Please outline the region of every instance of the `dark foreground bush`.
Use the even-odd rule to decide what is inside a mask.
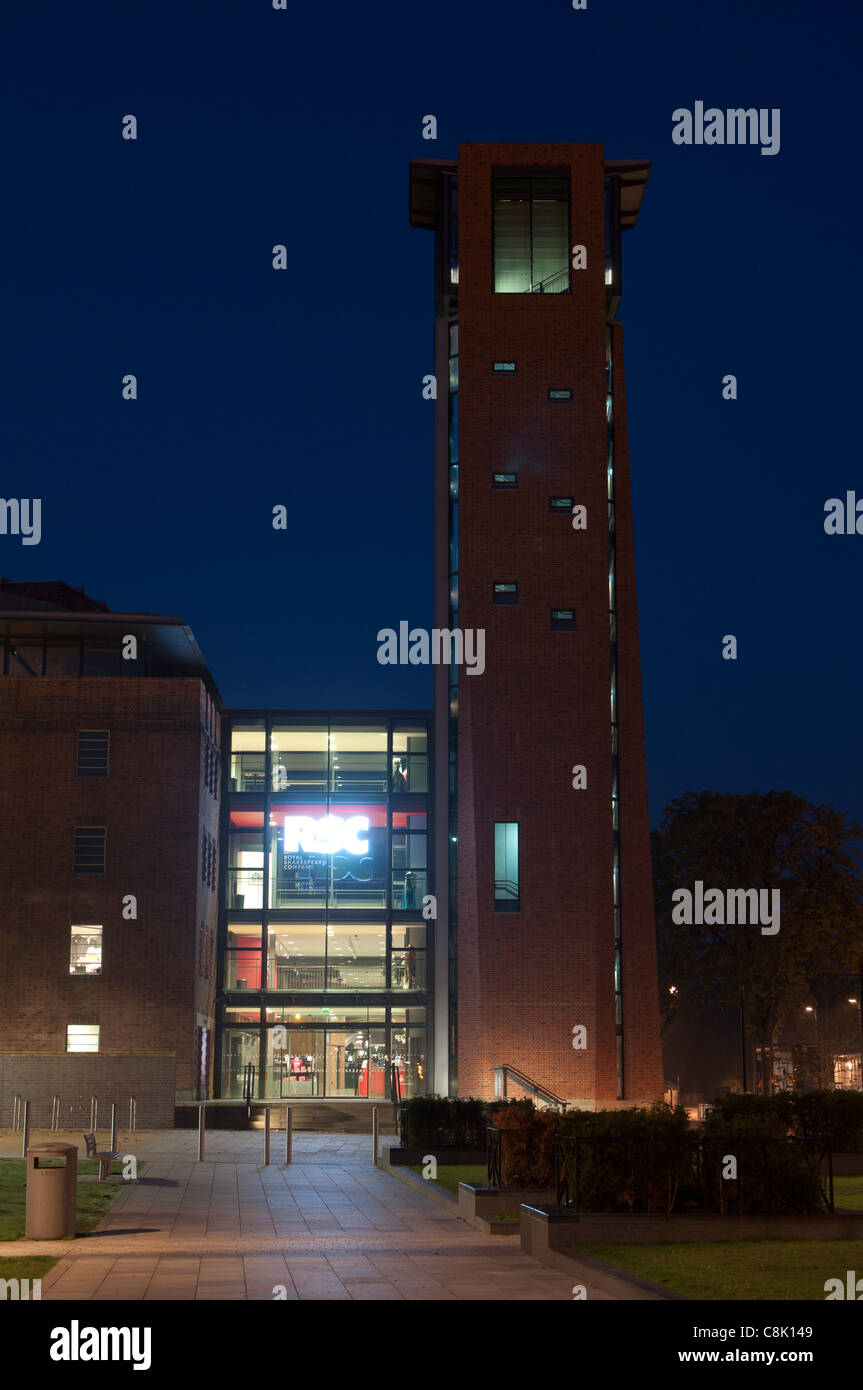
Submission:
[[[738,1119],[765,1120],[772,1116],[789,1131],[801,1136],[817,1136],[830,1138],[835,1151],[863,1152],[863,1095],[860,1091],[837,1090],[820,1090],[806,1093],[787,1092],[767,1097],[752,1095],[729,1094],[713,1102],[710,1114],[721,1116],[730,1123]]]
[[[668,1213],[677,1209],[681,1193],[690,1192],[694,1186],[697,1140],[683,1108],[657,1104],[649,1108],[591,1113],[574,1111],[562,1118],[561,1132],[578,1138],[578,1192],[580,1209],[593,1212]],[[574,1197],[574,1155],[569,1160],[570,1193]]]
[[[435,1096],[416,1096],[405,1102],[406,1127],[405,1140],[408,1146],[423,1145],[431,1148],[485,1148],[487,1119],[483,1100],[469,1098],[461,1099]]]
[[[435,1096],[417,1096],[405,1102],[406,1128],[406,1142],[408,1146],[421,1145],[442,1148],[486,1148],[487,1127],[496,1122],[491,1119],[492,1113],[534,1115],[534,1106],[532,1100],[488,1101],[471,1098],[451,1098]]]
[[[825,1210],[818,1164],[822,1145],[791,1136],[784,1107],[768,1105],[760,1107],[722,1107],[711,1112],[704,1123],[701,1148],[702,1162],[699,1175],[704,1209],[712,1211],[746,1213],[787,1213]]]
[[[863,1152],[863,1093],[857,1091],[839,1090],[833,1091],[821,1090],[794,1096],[795,1129],[798,1134],[830,1137],[835,1152]]]
[[[570,1195],[582,1211],[601,1213],[662,1213],[704,1211],[724,1213],[773,1213],[823,1210],[822,1186],[817,1167],[820,1145],[796,1142],[790,1135],[803,1122],[795,1101],[809,1098],[729,1096],[716,1105],[701,1128],[690,1125],[683,1108],[657,1104],[648,1108],[593,1112],[573,1109],[564,1114],[535,1108],[531,1101],[488,1102],[417,1096],[407,1103],[407,1142],[429,1148],[485,1148],[488,1125],[501,1131],[501,1177],[504,1186],[546,1190],[555,1186],[556,1136],[577,1139],[577,1162],[573,1143],[562,1144],[559,1157],[569,1180]],[[854,1132],[856,1111],[849,1105],[847,1112],[835,1106],[827,1117],[839,1134],[838,1115],[845,1122],[844,1137]],[[809,1114],[821,1120],[829,1101]]]

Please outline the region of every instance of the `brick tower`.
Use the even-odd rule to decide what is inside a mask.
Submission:
[[[485,668],[481,675],[453,664],[436,667],[437,844],[449,846],[449,875],[439,871],[435,1087],[463,1095],[532,1094],[597,1109],[651,1101],[663,1092],[621,325],[615,322],[621,287],[620,232],[634,225],[650,169],[646,161],[606,161],[601,145],[466,144],[455,161],[414,160],[411,170],[411,222],[435,231],[436,519],[436,627],[485,632]]]

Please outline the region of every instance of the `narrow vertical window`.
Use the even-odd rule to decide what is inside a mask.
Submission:
[[[84,730],[77,733],[77,765],[76,772],[79,777],[107,777],[109,769],[109,747],[110,733],[105,730]]]
[[[102,971],[102,925],[72,925],[70,945],[70,975],[100,975]]]
[[[495,911],[519,911],[519,860],[518,837],[519,826],[517,822],[497,822],[494,826],[494,889]]]
[[[73,872],[83,874],[101,874],[105,872],[106,852],[106,827],[75,827],[73,835]]]

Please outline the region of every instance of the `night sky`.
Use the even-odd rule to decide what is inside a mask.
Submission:
[[[454,157],[459,141],[601,141],[609,158],[648,157],[654,164],[637,228],[623,237],[625,345],[652,819],[686,789],[790,790],[862,817],[863,658],[860,599],[863,536],[826,536],[824,501],[863,488],[860,454],[859,59],[863,29],[856,4],[766,3],[670,5],[594,0],[577,13],[569,0],[297,5],[276,12],[270,0],[149,0],[78,5],[33,0],[7,8],[0,33],[5,66],[3,496],[42,497],[44,534],[38,547],[0,535],[0,568],[12,580],[62,578],[116,609],[178,614],[193,628],[228,706],[419,707],[431,705],[431,668],[378,666],[376,632],[401,620],[432,627],[432,405],[421,398],[421,377],[432,368],[433,236],[408,226],[408,160]],[[754,147],[677,147],[671,140],[673,109],[706,106],[781,108],[781,152],[771,158]],[[723,374],[738,375],[739,400],[721,400]],[[421,139],[423,115],[437,115],[439,140]],[[289,270],[272,270],[274,244],[288,246]],[[124,374],[137,375],[139,400],[121,399]],[[722,637],[738,637],[739,661],[722,660]],[[274,505],[289,507],[288,531],[272,530]],[[138,117],[138,141],[120,138],[125,114]]]

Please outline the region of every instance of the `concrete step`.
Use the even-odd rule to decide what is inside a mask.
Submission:
[[[320,1101],[291,1101],[293,1132],[372,1134],[372,1108],[377,1104],[380,1135],[393,1135],[397,1133],[392,1104],[385,1101],[324,1100]],[[262,1103],[252,1103],[249,1128],[259,1130],[264,1129],[264,1109]],[[284,1112],[279,1101],[274,1101],[271,1110],[271,1126],[274,1131],[284,1128]]]

